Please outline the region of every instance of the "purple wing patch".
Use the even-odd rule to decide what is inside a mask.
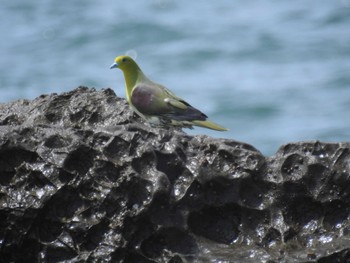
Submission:
[[[148,90],[144,88],[141,87],[143,86],[138,86],[137,88],[136,86],[132,93],[131,100],[132,104],[142,113],[146,113],[149,111],[149,107],[153,99],[153,95],[152,95],[151,91]]]
[[[183,108],[179,108],[174,105],[167,100],[164,96],[163,90],[156,87],[149,86],[146,84],[142,85],[139,85],[133,89],[131,97],[131,101],[135,108],[143,114],[148,115],[152,115],[171,120],[183,121],[202,120],[206,120],[207,116],[186,102],[181,100],[180,102],[188,107]]]

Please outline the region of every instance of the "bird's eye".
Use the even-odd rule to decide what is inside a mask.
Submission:
[[[127,60],[128,59],[124,58],[123,57],[122,62],[126,62]]]

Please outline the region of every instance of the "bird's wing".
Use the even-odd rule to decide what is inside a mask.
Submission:
[[[145,115],[162,117],[179,121],[206,120],[207,116],[180,98],[175,95],[170,91],[164,87],[158,84],[140,83],[133,88],[131,96],[131,102],[136,109],[141,113]]]

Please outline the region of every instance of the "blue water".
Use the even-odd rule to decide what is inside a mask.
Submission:
[[[311,140],[332,141],[350,141],[350,0],[306,0],[284,1],[270,0],[248,1],[196,1],[170,0],[128,1],[86,0],[68,1],[40,0],[18,0],[14,1],[1,1],[0,18],[0,103],[22,98],[33,99],[41,94],[68,91],[80,85],[99,88],[113,87],[118,96],[125,97],[123,76],[119,70],[108,70],[115,56],[129,52],[136,56],[139,64],[150,78],[165,85],[194,106],[202,110],[213,120],[230,129],[229,133],[222,133],[199,128],[188,132],[192,134],[207,134],[211,136],[228,138],[246,142],[253,145],[268,156],[274,154],[280,145],[293,141]]]

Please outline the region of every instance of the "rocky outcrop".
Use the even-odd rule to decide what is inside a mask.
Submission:
[[[31,101],[21,100],[0,105],[0,262],[220,262],[315,262],[349,262],[350,254],[350,143],[328,143],[314,142],[293,143],[282,146],[274,156],[266,157],[250,145],[232,140],[211,138],[203,135],[190,136],[181,131],[151,128],[132,113],[124,100],[119,98],[109,89],[100,91],[81,87],[69,93],[44,95]]]

